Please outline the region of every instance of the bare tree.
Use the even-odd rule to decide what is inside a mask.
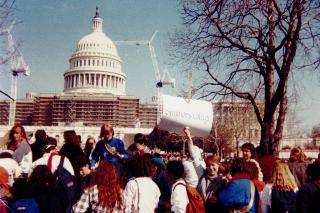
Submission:
[[[261,127],[261,135],[260,144],[264,154],[277,154],[279,143],[282,137],[288,102],[288,89],[289,73],[303,69],[317,69],[319,65],[320,13],[320,0],[247,0],[243,1],[231,0],[180,0],[184,29],[175,33],[172,37],[172,54],[183,63],[192,64],[193,69],[197,68],[202,71],[204,80],[198,82],[197,93],[199,98],[213,99],[218,95],[225,96],[232,95],[247,100],[252,104],[257,119]],[[259,108],[257,103],[259,99],[263,101],[264,105],[263,109]]]
[[[217,119],[216,119],[213,124],[213,128],[207,140],[208,143],[213,143],[216,145],[218,154],[219,156],[223,157],[224,154],[223,151],[225,147],[230,145],[232,140],[232,134],[230,130],[229,130],[224,122],[221,122]]]
[[[215,116],[214,121],[214,131],[219,126],[223,127],[218,130],[220,131],[224,131],[228,132],[230,138],[230,142],[237,156],[239,156],[239,147],[240,141],[253,142],[257,143],[257,138],[256,133],[260,128],[259,124],[254,118],[254,112],[251,104],[247,101],[234,101],[220,101],[214,104],[214,112]]]

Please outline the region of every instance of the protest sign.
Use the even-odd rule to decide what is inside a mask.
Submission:
[[[180,134],[183,132],[183,128],[187,126],[189,127],[193,136],[203,137],[207,137],[209,135],[212,128],[213,118],[213,110],[211,102],[200,100],[187,99],[180,97],[165,95],[161,95],[160,100],[160,117],[158,125],[159,129],[166,130],[170,132],[174,132]]]

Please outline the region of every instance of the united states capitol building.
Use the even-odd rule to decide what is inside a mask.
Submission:
[[[69,67],[64,73],[64,88],[62,93],[26,93],[26,99],[20,99],[16,101],[15,122],[23,125],[28,133],[32,133],[39,129],[44,129],[49,136],[56,137],[61,143],[63,140],[63,131],[73,129],[85,140],[89,135],[97,138],[102,124],[107,123],[111,123],[115,128],[115,132],[116,136],[123,138],[127,137],[126,143],[132,142],[132,135],[138,132],[149,134],[157,123],[157,119],[160,113],[158,109],[157,101],[149,103],[141,103],[138,97],[126,95],[126,75],[122,70],[122,62],[115,44],[103,31],[103,21],[97,8],[96,13],[92,20],[92,32],[80,39],[76,46],[75,51],[69,59]],[[235,115],[232,111],[236,108],[237,115],[246,115],[251,119],[242,124],[244,130],[240,139],[258,144],[260,129],[252,109],[248,110],[246,103],[229,102],[217,101],[212,103],[215,117],[214,121],[234,120]],[[0,139],[11,127],[9,124],[10,100],[0,100]],[[213,128],[217,127],[216,121]],[[243,120],[242,116],[241,118],[235,120]],[[234,129],[233,125],[229,129]]]
[[[126,95],[126,75],[122,70],[122,61],[118,53],[117,48],[114,43],[103,31],[103,21],[97,8],[96,13],[92,20],[92,32],[80,39],[77,44],[76,49],[69,59],[69,67],[64,73],[64,90],[60,93],[27,93],[26,99],[21,99],[16,101],[16,108],[15,123],[19,123],[25,126],[28,131],[33,131],[40,128],[44,129],[49,133],[59,136],[67,129],[75,129],[77,133],[85,137],[89,135],[97,135],[100,126],[104,123],[110,123],[116,127],[116,132],[123,134],[139,130],[141,132],[149,132],[156,125],[157,119],[157,107],[156,103],[141,104],[138,97]],[[3,130],[9,122],[10,100],[0,100],[0,124]]]

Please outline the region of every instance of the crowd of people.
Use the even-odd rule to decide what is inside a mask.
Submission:
[[[307,161],[302,149],[298,147],[291,150],[290,158],[285,160],[272,156],[264,156],[260,154],[259,148],[250,143],[242,144],[242,157],[237,157],[228,162],[224,162],[218,156],[211,154],[204,159],[200,148],[193,144],[191,130],[186,127],[184,133],[187,147],[186,152],[182,155],[169,158],[153,152],[146,145],[147,139],[145,135],[140,133],[135,135],[133,143],[127,148],[121,139],[114,137],[114,130],[110,124],[106,124],[101,127],[99,138],[88,137],[82,150],[80,138],[73,130],[64,131],[64,145],[59,149],[56,139],[47,135],[45,131],[40,129],[35,132],[35,141],[30,144],[23,126],[16,123],[10,131],[7,149],[0,152],[0,212],[68,212],[80,213],[84,212],[167,213],[203,212],[212,213],[218,212],[283,213],[320,213],[320,180],[320,158],[313,161]]]

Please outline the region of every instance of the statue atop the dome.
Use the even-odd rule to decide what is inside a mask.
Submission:
[[[94,18],[96,18],[100,17],[99,12],[99,8],[100,7],[96,6],[96,12]]]

